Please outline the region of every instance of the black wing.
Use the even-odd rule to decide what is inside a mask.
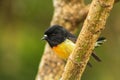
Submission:
[[[72,34],[68,32],[67,38],[75,43],[77,39],[77,37]],[[102,60],[93,52],[92,51],[92,56],[96,61],[100,62]],[[106,39],[104,37],[100,37],[97,41],[100,41],[104,39],[102,38]],[[88,64],[90,64],[89,62]]]
[[[68,39],[75,43],[77,39],[78,38],[74,35],[68,32],[67,33],[67,39]]]

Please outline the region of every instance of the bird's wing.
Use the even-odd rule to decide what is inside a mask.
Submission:
[[[67,38],[75,43],[77,39],[77,37],[70,33],[69,33],[67,37]],[[96,52],[92,52],[92,56],[96,61],[100,62],[102,60],[94,53]],[[96,43],[101,41],[106,39],[104,37],[100,37],[97,41]],[[90,64],[90,63],[89,62],[89,64]]]
[[[68,39],[75,43],[77,39],[78,38],[74,35],[70,33],[68,33],[67,38]]]

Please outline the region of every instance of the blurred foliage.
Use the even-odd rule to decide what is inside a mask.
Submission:
[[[45,1],[39,0],[0,0],[0,80],[34,80],[36,76],[40,60],[41,57],[44,49],[44,46],[45,42],[40,40],[43,34],[43,32],[49,25],[52,17],[53,9],[52,1],[50,0],[43,0]],[[119,37],[120,31],[120,26],[119,28],[120,22],[120,10],[120,6],[118,2],[114,7],[108,20],[106,25],[106,29],[103,31],[102,35],[106,37],[107,37],[108,41],[101,47],[96,49],[97,54],[101,57],[103,61],[100,63],[96,63],[92,57],[90,61],[93,65],[93,68],[87,68],[83,76],[83,80],[118,80],[120,79],[119,75],[120,69],[120,63],[119,65],[120,60],[119,55],[120,57],[120,35]]]
[[[34,80],[36,75],[40,60],[43,50],[45,42],[40,40],[41,36],[42,37],[44,29],[49,25],[52,15],[53,8],[52,5],[52,1],[48,0],[50,1],[30,0],[0,0],[0,45],[0,80]]]

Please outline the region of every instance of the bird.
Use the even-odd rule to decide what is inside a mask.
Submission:
[[[67,60],[69,56],[75,47],[75,43],[77,39],[77,37],[71,33],[66,29],[62,26],[58,25],[52,25],[52,26],[45,30],[44,35],[42,38],[42,40],[46,40],[52,49],[61,59],[66,60]],[[101,46],[106,40],[106,38],[104,37],[99,37],[95,44],[95,48]],[[99,63],[101,60],[93,51],[91,55],[95,58],[95,61],[96,59]]]

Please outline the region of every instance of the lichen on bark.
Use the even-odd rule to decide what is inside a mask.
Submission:
[[[114,0],[93,0],[90,6],[90,10],[89,7],[89,6],[84,4],[84,0],[53,0],[54,9],[54,13],[52,21],[51,20],[51,25],[53,25],[57,24],[63,26],[72,33],[74,33],[78,27],[78,25],[82,22],[86,17],[86,19],[84,23],[83,27],[76,43],[76,47],[73,51],[69,58],[66,66],[65,69],[64,68],[65,65],[64,61],[54,54],[48,44],[45,46],[45,50],[40,64],[38,73],[36,79],[37,80],[59,80],[61,77],[61,80],[80,80],[80,79],[88,61],[90,57],[91,53],[94,48],[94,45],[101,32],[104,28],[106,21],[107,18],[113,6]],[[87,15],[88,11],[89,11],[89,13],[87,17]],[[64,70],[64,74],[63,72],[63,68]],[[76,63],[77,61],[77,65]],[[62,78],[61,76],[62,74]]]

